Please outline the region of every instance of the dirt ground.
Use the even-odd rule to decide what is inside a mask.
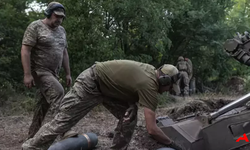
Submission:
[[[92,111],[76,125],[73,129],[81,133],[93,132],[98,135],[98,142],[96,150],[108,150],[110,145],[111,145],[112,139],[110,136],[112,132],[115,127],[117,122],[116,118],[111,115],[108,111],[101,107]],[[175,102],[171,103],[167,106],[157,109],[157,117],[164,116],[168,115],[174,118],[180,117],[194,112],[201,111],[206,112],[213,111],[221,107],[235,99],[231,97],[227,98],[223,97],[224,98],[215,97],[217,98],[209,97],[211,98],[201,99],[196,97],[192,97],[185,100],[181,98],[177,98]],[[20,150],[22,142],[23,142],[27,135],[28,128],[31,122],[32,114],[30,115],[22,116],[24,115],[16,116],[0,117],[0,150]],[[151,139],[146,131],[143,112],[140,107],[138,121],[134,135],[130,143],[128,150],[155,150],[164,146]],[[245,150],[250,149],[250,146],[244,146],[246,147],[235,149],[236,150]]]

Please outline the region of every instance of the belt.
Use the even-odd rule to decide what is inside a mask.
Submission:
[[[91,77],[93,77],[95,83],[99,91],[101,92],[100,87],[100,85],[97,79],[98,79],[98,75],[97,77],[95,67],[97,66],[93,65],[90,67],[90,71]]]

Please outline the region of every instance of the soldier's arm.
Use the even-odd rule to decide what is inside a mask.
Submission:
[[[158,94],[158,90],[152,90],[154,89],[152,86],[152,89],[142,89],[138,90],[139,99],[139,103],[143,106],[144,106],[144,114],[146,123],[146,127],[148,132],[154,139],[163,144],[168,146],[172,146],[173,143],[171,139],[165,134],[163,132],[157,125],[156,122],[156,118],[155,109],[157,108],[158,100],[157,98]],[[181,149],[177,149],[175,150],[179,150]]]
[[[31,46],[23,45],[22,44],[21,53],[21,59],[24,72],[24,83],[26,87],[31,88],[34,84],[35,86],[34,80],[31,73],[30,56],[32,47]]]
[[[146,123],[146,127],[149,134],[156,140],[161,143],[165,145],[169,145],[171,143],[171,139],[166,135],[163,132],[157,125],[156,122],[155,112],[148,108],[144,107],[144,114]]]
[[[179,63],[177,63],[176,66],[177,69],[179,69]]]
[[[68,87],[70,86],[72,82],[70,69],[69,60],[68,51],[67,53],[67,48],[65,48],[63,55],[63,67],[65,71],[66,75],[66,83]]]
[[[164,134],[162,130],[157,126],[156,121],[155,112],[148,108],[144,107],[144,112],[146,123],[146,127],[148,132],[154,139],[163,144],[176,150],[184,150],[182,146],[171,140],[168,136]]]
[[[32,47],[31,46],[23,45],[22,44],[21,53],[21,59],[24,72],[24,75],[31,75],[30,60],[30,56]]]
[[[67,49],[65,47],[65,49],[63,53],[63,67],[65,71],[66,75],[71,75],[69,62],[69,58]]]

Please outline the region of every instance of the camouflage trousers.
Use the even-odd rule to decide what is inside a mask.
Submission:
[[[180,78],[177,82],[177,86],[173,87],[175,88],[174,90],[176,93],[176,95],[180,95],[183,94],[184,96],[188,96],[189,94],[189,84],[190,80],[188,75],[186,71],[180,71],[181,77],[182,75],[181,80]]]
[[[134,119],[128,122],[123,122],[123,118],[127,109],[129,108],[129,103],[121,101],[104,96],[99,90],[97,85],[95,82],[95,78],[92,74],[92,69],[88,68],[79,75],[76,80],[74,85],[68,93],[64,97],[60,106],[58,113],[53,120],[42,126],[35,136],[27,141],[22,145],[23,150],[47,150],[49,146],[53,143],[57,136],[71,129],[75,125],[91,110],[96,106],[100,104],[103,104],[119,121],[115,129],[115,133],[111,149],[117,149],[121,150],[124,149],[126,150],[132,137],[137,121],[137,112],[133,117]]]
[[[44,72],[37,72],[33,74],[35,81],[35,82],[38,87],[37,94],[36,92],[37,99],[37,103],[35,107],[34,113],[31,125],[30,126],[28,135],[28,139],[33,137],[39,129],[40,128],[49,109],[50,108],[52,115],[53,116],[59,108],[60,102],[64,95],[64,90],[62,86],[56,77],[50,73]]]

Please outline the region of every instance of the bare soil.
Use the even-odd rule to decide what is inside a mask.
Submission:
[[[112,140],[112,133],[117,123],[117,119],[110,114],[107,110],[100,106],[101,107],[96,108],[81,120],[79,122],[73,129],[81,133],[93,132],[98,135],[98,144],[96,150],[108,150],[111,144]],[[187,98],[189,99],[176,98],[176,101],[165,106],[157,109],[157,117],[169,115],[173,118],[176,118],[197,112],[212,112],[237,98],[227,97],[215,97],[204,98],[194,97]],[[21,145],[26,137],[29,126],[32,118],[32,114],[28,115],[12,116],[0,117],[0,150],[21,150]],[[146,130],[145,125],[144,116],[141,108],[140,107],[138,121],[134,135],[130,143],[128,150],[155,150],[164,146],[158,143],[149,136]],[[250,146],[244,146],[246,147],[235,149],[236,150],[245,150],[250,149]],[[45,122],[47,122],[50,118],[48,117]]]

